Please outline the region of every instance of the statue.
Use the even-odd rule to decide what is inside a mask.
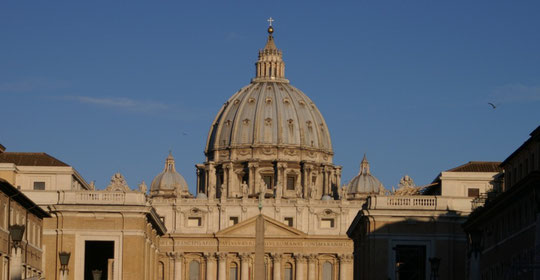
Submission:
[[[95,180],[92,180],[89,185],[89,189],[91,190],[95,190]]]
[[[406,188],[415,187],[415,184],[411,177],[407,175],[405,175],[405,176],[401,178],[399,184],[398,183],[399,188]]]
[[[314,184],[312,184],[309,189],[309,196],[311,199],[315,199],[317,194],[317,192],[316,188]]]
[[[115,173],[112,177],[110,181],[110,183],[105,190],[108,191],[121,191],[126,192],[131,191],[124,177],[121,173]]]
[[[144,180],[137,186],[139,187],[139,191],[146,194],[148,189],[147,185],[146,185]]]
[[[226,198],[227,196],[225,186],[225,184],[221,184],[220,187],[220,194],[221,198]]]
[[[247,197],[248,195],[248,186],[246,182],[244,180],[241,185],[241,189],[242,191],[243,197]]]
[[[296,194],[298,198],[302,198],[303,196],[302,188],[301,187],[297,187]]]
[[[341,187],[339,191],[340,199],[343,200],[347,200],[348,191],[347,187]]]

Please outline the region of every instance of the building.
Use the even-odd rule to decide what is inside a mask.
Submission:
[[[157,175],[152,182],[150,192],[152,204],[164,221],[169,233],[160,240],[160,250],[168,279],[238,279],[245,280],[255,278],[255,249],[257,215],[262,214],[266,230],[264,238],[264,269],[267,279],[352,279],[353,242],[346,236],[347,229],[368,195],[381,192],[384,188],[369,172],[364,176],[379,184],[374,188],[365,187],[362,180],[353,180],[347,188],[341,186],[341,167],[334,164],[331,137],[323,116],[311,100],[285,78],[285,69],[282,53],[276,46],[273,35],[274,28],[269,26],[266,46],[259,52],[255,78],[226,101],[211,125],[205,150],[206,162],[197,165],[197,195],[190,194],[184,178],[176,171],[174,158],[170,155],[166,158],[163,172]],[[365,159],[363,166],[370,167]]]
[[[0,178],[0,279],[4,280],[11,279],[40,279],[43,274],[43,241],[42,237],[43,227],[43,219],[51,216],[48,213],[38,206],[20,191],[7,181]]]
[[[354,240],[354,279],[433,279],[464,279],[466,271],[464,259],[466,252],[466,236],[461,227],[480,198],[493,189],[499,189],[502,182],[500,163],[494,162],[470,162],[460,166],[440,173],[431,185],[417,188],[409,176],[404,176],[401,180],[398,189],[388,194],[370,196],[362,210],[358,214],[348,230],[349,237]]]
[[[540,228],[537,226],[539,222],[540,196],[540,125],[531,133],[529,138],[500,165],[504,170],[504,187],[492,192],[487,196],[485,205],[476,209],[463,226],[468,235],[468,279],[538,279],[540,275]]]
[[[28,275],[39,275],[49,279],[92,279],[92,273],[102,274],[103,279],[164,279],[159,275],[164,275],[164,266],[158,262],[160,237],[166,233],[166,229],[148,199],[145,185],[141,184],[137,190],[132,190],[127,184],[124,177],[118,173],[113,175],[109,186],[102,191],[95,190],[94,184],[88,184],[73,167],[45,153],[29,153],[7,152],[3,149],[0,155],[0,177],[9,180],[11,184],[16,185],[24,193],[21,197],[46,209],[44,221],[27,218],[37,225],[37,230],[32,223],[32,233],[40,232],[38,241],[32,241],[24,248],[32,248],[32,242],[38,242],[39,250],[28,254],[28,260],[34,260],[27,266]],[[67,264],[63,264],[60,256],[68,254]],[[16,216],[24,220],[22,214]],[[37,260],[30,259],[31,255]],[[19,206],[21,212],[25,210]]]

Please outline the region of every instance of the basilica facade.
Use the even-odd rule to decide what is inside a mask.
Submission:
[[[269,26],[267,44],[258,54],[255,78],[226,101],[215,117],[209,132],[205,151],[206,161],[197,165],[197,194],[191,194],[184,179],[175,169],[174,159],[171,154],[166,158],[163,172],[156,176],[150,187],[151,203],[166,225],[169,233],[160,240],[161,263],[163,279],[253,279],[256,271],[255,261],[256,217],[262,215],[264,222],[264,272],[267,279],[352,279],[353,242],[346,236],[347,229],[369,193],[380,193],[383,185],[370,174],[367,160],[363,164],[366,172],[360,174],[353,188],[341,187],[341,167],[333,163],[332,143],[328,127],[320,111],[308,96],[290,84],[285,77],[285,66],[281,51],[276,47],[273,36],[274,28]]]

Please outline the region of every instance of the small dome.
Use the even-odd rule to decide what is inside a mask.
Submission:
[[[328,195],[325,195],[320,199],[324,201],[333,200],[333,198]]]
[[[199,192],[201,193],[198,193],[196,198],[199,199],[208,199],[207,195],[205,193]]]
[[[358,175],[354,177],[348,185],[348,194],[353,197],[358,197],[367,195],[372,194],[380,194],[384,193],[384,187],[382,183],[374,176],[370,172],[369,168],[369,164],[367,160],[365,154],[361,164],[360,171]]]
[[[169,152],[169,155],[166,159],[165,167],[163,171],[154,178],[151,184],[151,193],[174,192],[176,191],[183,196],[189,195],[188,185],[182,175],[179,174],[175,169],[175,162],[173,157]]]

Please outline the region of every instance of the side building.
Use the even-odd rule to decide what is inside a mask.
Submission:
[[[0,279],[4,280],[13,279],[42,279],[44,266],[43,268],[44,261],[42,233],[43,229],[43,219],[51,216],[7,181],[0,178]]]
[[[466,236],[461,227],[480,198],[493,189],[499,188],[502,182],[500,163],[494,162],[471,162],[443,172],[429,186],[417,187],[409,176],[404,176],[401,180],[398,189],[389,194],[369,196],[363,208],[358,213],[348,231],[349,237],[354,240],[354,280],[367,279],[464,279],[465,275]]]
[[[92,279],[93,275],[100,275],[104,279],[144,279],[149,280],[164,279],[164,264],[159,262],[159,239],[167,232],[165,227],[147,198],[145,185],[141,184],[137,190],[133,190],[128,186],[124,177],[118,173],[112,176],[110,184],[103,190],[95,190],[94,183],[88,184],[73,167],[45,153],[24,153],[3,151],[0,155],[0,176],[19,188],[25,196],[47,211],[50,216],[43,221],[39,271],[47,279]]]
[[[504,170],[505,183],[502,189],[493,191],[487,196],[485,205],[475,210],[464,225],[464,229],[468,236],[468,279],[539,279],[540,273],[540,214],[540,126],[530,133],[530,138],[526,141],[506,159],[502,162],[501,166]]]

